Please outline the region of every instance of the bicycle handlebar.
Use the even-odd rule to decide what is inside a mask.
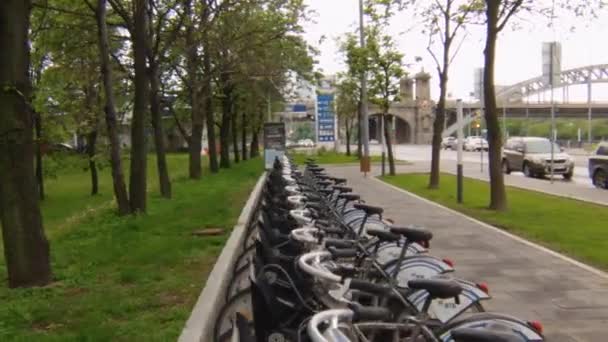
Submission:
[[[298,265],[300,269],[314,278],[318,278],[326,280],[337,283],[341,282],[342,278],[339,276],[329,271],[321,266],[320,263],[323,259],[332,259],[332,254],[327,251],[316,251],[304,254],[298,259]]]
[[[315,237],[314,233],[318,233],[318,229],[314,228],[313,228],[301,227],[303,228],[299,228],[293,229],[290,233],[290,237],[295,240],[299,242],[310,243],[318,243],[318,239]]]
[[[307,327],[307,332],[310,338],[314,342],[332,342],[327,340],[319,330],[319,326],[323,323],[329,323],[328,329],[338,329],[339,319],[352,319],[354,313],[352,310],[344,309],[334,309],[320,312],[314,315],[310,320]]]

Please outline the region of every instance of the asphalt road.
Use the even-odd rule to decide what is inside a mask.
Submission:
[[[506,184],[518,187],[540,191],[560,196],[573,198],[608,205],[608,191],[594,188],[588,175],[587,166],[588,160],[587,156],[571,155],[575,160],[575,169],[573,178],[569,181],[564,180],[561,176],[556,176],[552,184],[548,177],[543,179],[527,178],[520,172],[513,172],[505,177]],[[397,159],[412,162],[413,165],[398,168],[403,172],[412,171],[426,171],[430,169],[431,145],[397,145],[395,151]],[[481,152],[464,152],[463,159],[464,176],[486,180],[489,178],[487,163],[488,154],[484,152],[482,157]],[[457,151],[442,150],[441,157],[441,166],[443,172],[456,173]],[[379,154],[381,150],[380,145],[372,145],[369,150],[373,154]]]

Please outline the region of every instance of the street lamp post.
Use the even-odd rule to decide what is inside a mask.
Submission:
[[[269,90],[267,98],[267,116],[268,114],[267,122],[272,122],[272,111],[271,98],[271,94]]]
[[[461,99],[457,99],[457,124],[458,128],[457,135],[458,140],[457,143],[457,199],[458,203],[463,203],[463,161],[462,163],[463,155],[463,141],[464,137],[463,130],[463,104]]]
[[[363,150],[363,155],[360,162],[361,171],[366,175],[370,170],[369,147],[369,128],[368,115],[367,92],[367,71],[363,70],[361,74],[361,121],[360,125]],[[363,0],[359,0],[360,37],[361,48],[364,49],[366,44],[365,41],[364,13]]]
[[[589,71],[589,73],[587,83],[587,94],[588,116],[588,142],[591,147],[592,141],[592,88],[591,75],[591,71]]]

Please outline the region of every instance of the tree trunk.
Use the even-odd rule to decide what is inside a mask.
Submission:
[[[96,145],[98,134],[98,130],[96,126],[88,133],[87,138],[87,153],[91,178],[91,195],[98,195],[98,172],[96,163],[95,159],[96,153]]]
[[[100,54],[100,62],[105,94],[105,118],[108,136],[110,143],[110,155],[114,193],[118,208],[119,215],[124,215],[129,213],[130,209],[126,187],[123,174],[117,123],[114,96],[112,87],[113,83],[112,72],[112,68],[110,67],[108,38],[106,22],[106,0],[98,0],[97,5],[96,17],[98,29],[98,39]]]
[[[501,152],[502,142],[501,131],[498,119],[497,113],[494,80],[495,56],[496,43],[498,34],[498,14],[500,1],[486,1],[487,30],[486,43],[484,54],[485,58],[484,63],[484,90],[485,116],[488,133],[489,157],[490,187],[491,195],[489,208],[494,210],[503,211],[507,209],[507,198],[504,183],[504,178],[501,166]]]
[[[390,134],[390,130],[386,121],[387,114],[385,112],[382,116],[383,124],[384,129],[385,143],[387,147],[387,153],[389,165],[389,174],[393,177],[396,173],[395,166],[395,162],[392,147]]]
[[[211,58],[210,52],[206,49],[203,55],[203,60],[204,82],[203,88],[204,92],[204,102],[205,114],[207,129],[208,152],[209,160],[209,168],[212,173],[217,173],[219,170],[217,154],[216,127],[213,103],[212,71]],[[208,30],[203,30],[202,36],[204,45],[206,48],[209,44]]]
[[[231,111],[232,107],[231,99],[232,95],[232,91],[231,86],[227,85],[227,80],[224,78],[223,82],[222,115],[220,130],[220,168],[230,168],[230,142],[231,120],[232,115]]]
[[[440,174],[440,159],[442,135],[445,122],[445,102],[447,91],[447,71],[448,66],[444,65],[444,71],[439,75],[440,79],[440,97],[437,105],[435,118],[433,126],[432,149],[431,171],[430,175],[429,186],[430,189],[435,189],[439,188]]]
[[[211,94],[211,90],[208,90],[204,100],[205,102],[205,113],[207,129],[208,152],[209,162],[209,168],[212,173],[217,173],[219,169],[217,153],[216,132],[215,116],[213,110],[213,99]],[[210,81],[205,85],[206,89],[211,89],[211,83]]]
[[[44,184],[43,167],[42,148],[41,149],[42,141],[42,118],[40,113],[34,112],[35,127],[36,149],[36,165],[35,172],[36,176],[39,199],[42,201],[45,197]]]
[[[39,286],[49,284],[52,279],[49,251],[49,244],[44,232],[34,172],[33,114],[29,109],[28,102],[31,84],[28,75],[29,69],[29,47],[28,42],[29,18],[31,5],[29,0],[6,0],[0,2],[0,52],[2,50],[0,65],[0,107],[2,111],[0,118],[0,180],[0,215],[3,237],[5,260],[7,268],[9,288]]]
[[[259,147],[259,128],[258,130],[254,130],[252,133],[252,137],[250,149],[250,156],[251,158],[255,158],[260,156]]]
[[[155,145],[157,166],[159,181],[159,185],[161,196],[165,198],[171,198],[172,195],[170,178],[166,160],[166,156],[164,136],[160,105],[160,97],[159,74],[158,66],[157,62],[153,60],[155,56],[149,56],[150,72],[150,99],[151,121],[154,132],[154,141]]]
[[[202,149],[202,136],[204,127],[203,123],[204,119],[203,109],[201,101],[201,95],[198,86],[191,90],[191,122],[192,126],[191,130],[191,134],[188,140],[189,154],[189,175],[190,179],[200,179],[202,175],[201,153]],[[197,84],[196,80],[193,84]]]
[[[149,88],[147,72],[146,50],[147,30],[148,26],[147,21],[147,8],[148,0],[134,0],[134,8],[135,12],[133,16],[134,24],[134,34],[132,38],[134,57],[135,80],[134,81],[135,89],[133,113],[131,125],[131,156],[129,189],[130,199],[131,213],[146,213],[146,186],[147,180],[146,176],[147,158],[145,127],[149,101]]]
[[[241,150],[242,158],[244,161],[248,159],[247,148],[247,115],[245,111],[242,111],[241,119]]]
[[[240,162],[240,158],[238,140],[237,120],[238,116],[236,109],[234,108],[236,100],[235,102],[233,99],[231,109],[232,113],[231,128],[232,143],[234,156],[234,160],[235,164]]]
[[[358,128],[357,133],[357,155],[358,159],[361,159],[362,155],[362,129],[361,131],[362,123],[362,105],[360,101],[357,107],[358,108],[357,117]]]
[[[192,125],[191,134],[188,140],[189,156],[189,177],[192,179],[200,179],[202,172],[201,158],[202,138],[204,117],[201,99],[201,87],[205,87],[199,83],[200,78],[197,71],[199,60],[197,50],[198,46],[194,37],[194,27],[191,1],[187,1],[185,5],[185,10],[188,17],[188,24],[186,28],[186,44],[187,51],[186,56],[189,81],[189,85],[191,112],[191,123]]]
[[[351,143],[350,135],[351,137],[351,129],[349,119],[345,119],[345,126],[346,144],[346,154],[347,156],[351,156],[350,141]]]

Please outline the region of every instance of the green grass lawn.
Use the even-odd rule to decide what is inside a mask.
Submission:
[[[348,156],[344,153],[342,153],[331,151],[321,151],[313,152],[312,150],[308,152],[310,153],[302,152],[291,153],[296,163],[300,164],[304,163],[307,158],[314,158],[318,164],[358,164],[359,160],[356,155],[356,152],[350,156]],[[371,163],[377,163],[381,162],[381,156],[371,156]]]
[[[483,181],[465,178],[464,183],[464,203],[460,206],[456,200],[456,176],[442,173],[440,190],[428,190],[428,174],[404,174],[392,177],[388,176],[382,179],[389,183],[485,222],[542,244],[552,249],[566,254],[604,269],[608,269],[608,208],[579,201],[511,187],[507,187],[509,208],[507,212],[499,213],[486,209],[489,202],[489,184]]]
[[[112,193],[109,169],[104,169],[100,182],[101,195],[93,197],[89,196],[89,173],[70,171],[47,183],[48,198],[42,206],[47,234],[51,243],[52,265],[56,282],[47,288],[9,290],[6,286],[6,274],[4,260],[0,258],[0,341],[174,341],[180,333],[215,261],[250,192],[262,171],[262,162],[257,159],[236,165],[216,175],[204,174],[201,181],[187,180],[187,155],[170,155],[169,161],[173,185],[173,200],[164,200],[158,194],[154,159],[150,157],[148,214],[135,217],[117,217],[112,202]],[[226,228],[226,235],[212,237],[193,237],[190,232],[203,227]]]
[[[87,164],[86,159],[79,156],[61,156],[60,158],[45,160],[44,167],[57,170],[50,172],[54,175],[45,177],[45,192],[46,200],[40,203],[43,214],[44,223],[47,233],[53,232],[56,228],[70,223],[66,218],[75,219],[80,216],[104,206],[110,206],[113,199],[112,182],[109,165],[105,164],[99,168],[99,194],[95,196],[90,196],[91,187],[90,182],[90,173],[84,168]],[[187,155],[177,154],[166,154],[171,178],[177,180],[187,177],[188,173],[188,160]],[[155,157],[151,154],[148,159],[147,169],[149,193],[154,197],[158,192],[158,178]],[[123,162],[123,169],[126,183],[129,176],[128,161]]]

